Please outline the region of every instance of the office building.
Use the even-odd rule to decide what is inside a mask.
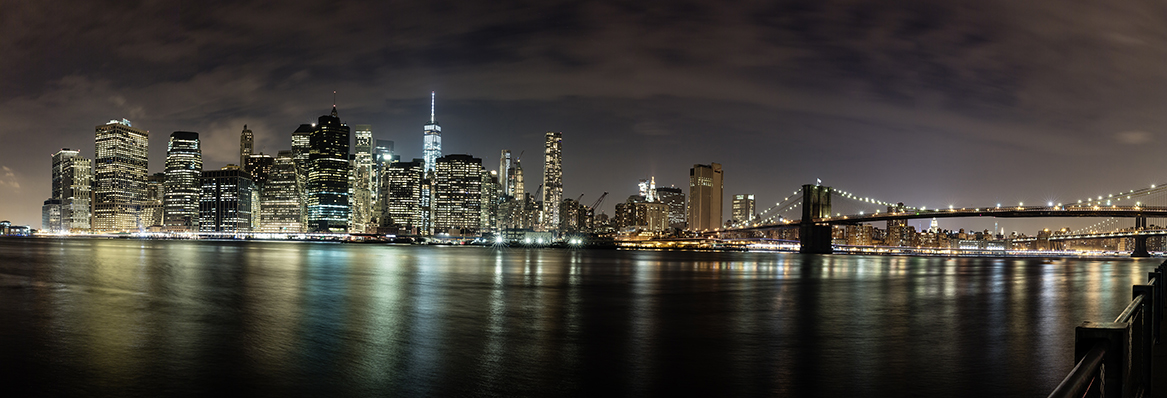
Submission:
[[[220,170],[203,171],[200,181],[201,185],[199,228],[200,232],[248,232],[252,230],[252,202],[254,186],[249,175],[237,167],[228,166]]]
[[[320,116],[311,136],[307,175],[307,206],[306,224],[308,232],[344,232],[348,230],[350,213],[349,154],[350,128],[342,123],[334,105],[331,114]]]
[[[81,156],[79,151],[66,148],[59,151],[52,156],[52,176],[53,182],[51,199],[59,201],[60,224],[57,228],[62,232],[71,232],[76,233],[87,232],[91,229],[93,169],[91,161]]]
[[[53,233],[53,234],[66,232],[62,217],[62,200],[49,198],[43,202],[42,210],[41,233]]]
[[[166,173],[157,173],[149,176],[147,182],[146,197],[140,207],[140,217],[142,228],[153,231],[162,231],[164,222],[164,190],[166,177]]]
[[[655,189],[656,197],[659,202],[668,205],[668,223],[670,228],[686,229],[686,221],[687,217],[685,196],[682,189],[674,187],[660,187]]]
[[[481,213],[479,231],[484,232],[490,231],[496,227],[497,223],[501,186],[497,171],[483,172],[481,174]]]
[[[512,166],[511,150],[501,150],[500,157],[500,164],[497,174],[499,183],[501,184],[500,196],[513,196],[513,182],[511,178],[514,174],[511,172]]]
[[[435,103],[436,93],[431,91],[431,118],[428,123],[424,125],[423,148],[423,158],[425,162],[425,172],[430,173],[434,172],[436,168],[436,162],[438,158],[442,157],[441,142],[441,128],[435,117]]]
[[[422,179],[424,179],[424,159],[414,159],[409,162],[395,162],[387,165],[382,176],[382,182],[380,196],[384,199],[380,202],[381,210],[380,227],[417,234],[423,223],[423,216],[420,200]]]
[[[351,168],[353,177],[351,191],[352,211],[350,231],[356,233],[375,232],[376,228],[375,194],[376,184],[372,140],[371,125],[356,125],[354,151]]]
[[[546,132],[545,137],[545,147],[543,189],[543,202],[542,227],[546,230],[554,230],[558,228],[560,220],[559,214],[560,206],[563,198],[562,171],[562,134],[558,132]]]
[[[139,207],[145,198],[148,166],[148,131],[132,127],[130,120],[122,119],[121,121],[113,120],[106,124],[95,127],[94,206],[93,230],[100,232],[136,232],[140,230]]]
[[[708,165],[695,164],[690,170],[690,178],[688,212],[688,228],[695,231],[712,230],[721,227],[723,183],[723,173],[721,163],[712,163]]]
[[[279,152],[273,163],[265,184],[260,195],[260,224],[258,229],[263,232],[299,233],[303,232],[302,213],[302,190],[296,176],[296,168],[293,152],[285,150]]]
[[[742,224],[752,222],[755,209],[755,202],[754,195],[750,194],[738,194],[734,196],[731,206],[731,219],[734,224]]]
[[[199,199],[202,189],[200,180],[203,166],[200,143],[198,133],[177,131],[171,134],[168,142],[165,166],[166,179],[163,198],[164,214],[164,225],[168,231],[183,232],[191,232],[198,231],[199,208]]]
[[[240,138],[240,159],[239,166],[246,166],[249,157],[254,153],[254,139],[253,132],[244,125]]]
[[[648,202],[644,196],[638,195],[632,195],[625,202],[616,204],[615,221],[617,229],[624,232],[631,232],[644,231],[658,233],[665,231],[669,228],[668,223],[668,205],[658,202]]]
[[[453,154],[438,158],[434,175],[432,209],[433,215],[432,234],[448,233],[453,236],[464,236],[476,234],[480,230],[482,199],[482,173],[484,172],[481,159],[462,154]]]
[[[301,173],[305,174],[302,178],[302,182],[306,182],[306,177],[311,149],[311,136],[315,128],[315,124],[301,124],[292,134],[292,149],[293,159]]]
[[[274,158],[267,154],[260,153],[249,155],[241,165],[241,168],[251,176],[254,184],[256,185],[257,189],[261,189],[265,186],[274,163]]]

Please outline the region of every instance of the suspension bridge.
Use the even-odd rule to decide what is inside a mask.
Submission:
[[[1135,243],[1131,256],[1148,257],[1147,242],[1148,237],[1166,235],[1167,231],[1148,227],[1148,219],[1167,218],[1167,186],[1153,185],[1149,188],[1135,189],[1078,200],[1075,204],[1049,203],[1045,206],[1025,206],[1023,202],[1015,206],[998,204],[979,207],[964,207],[932,208],[905,206],[902,202],[883,201],[826,186],[808,184],[795,191],[793,195],[760,212],[756,220],[705,234],[728,235],[742,237],[770,231],[796,229],[801,253],[832,254],[832,230],[834,226],[855,225],[881,221],[905,223],[913,219],[993,217],[1000,218],[1058,218],[1081,217],[1106,218],[1106,220],[1084,229],[1057,236],[1056,240],[1124,238],[1133,238]],[[832,212],[832,201],[838,199],[835,209],[847,208],[848,212]],[[1133,220],[1133,225],[1127,229],[1119,220]],[[1109,227],[1113,230],[1100,230]]]

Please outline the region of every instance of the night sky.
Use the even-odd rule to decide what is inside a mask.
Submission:
[[[754,193],[761,209],[814,180],[861,195],[927,207],[1062,202],[1165,183],[1163,146],[1167,115],[1167,5],[1154,1],[1093,2],[1079,1],[767,1],[739,3],[670,1],[390,2],[218,1],[74,2],[12,0],[0,16],[0,218],[40,228],[40,204],[50,196],[51,153],[67,146],[92,159],[94,126],[122,117],[151,132],[150,172],[163,171],[167,136],[177,130],[200,132],[206,169],[237,162],[239,134],[245,123],[255,132],[257,151],[273,154],[289,147],[291,132],[331,110],[334,90],[342,122],[373,125],[374,138],[393,140],[403,159],[421,158],[422,125],[428,120],[429,92],[436,91],[444,154],[470,153],[495,170],[500,150],[522,151],[529,191],[541,182],[543,133],[563,132],[564,196],[589,204],[606,191],[605,211],[635,192],[637,180],[654,175],[659,186],[687,187],[689,168],[696,163],[721,162],[725,170],[726,219],[730,194]],[[1015,229],[1072,226],[1096,221],[1035,220]],[[942,227],[966,227],[942,219]],[[993,225],[983,219],[966,226]]]

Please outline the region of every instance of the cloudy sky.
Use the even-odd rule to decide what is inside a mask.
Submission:
[[[1073,200],[1167,182],[1163,149],[1167,123],[1167,5],[1154,1],[906,1],[612,2],[604,1],[446,2],[163,1],[133,2],[12,0],[0,15],[0,202],[0,218],[39,227],[40,205],[50,194],[50,154],[66,146],[92,158],[94,126],[125,117],[150,132],[150,171],[162,171],[167,135],[176,130],[200,132],[208,169],[236,162],[239,133],[245,124],[255,131],[257,150],[270,153],[289,148],[291,131],[330,111],[334,97],[344,123],[373,125],[374,138],[393,140],[403,159],[421,157],[422,126],[428,118],[429,93],[436,90],[444,153],[470,153],[495,170],[501,149],[523,152],[530,191],[539,184],[543,132],[563,132],[565,197],[589,203],[609,191],[604,209],[634,193],[637,180],[655,175],[658,185],[687,187],[690,166],[719,161],[725,168],[725,194],[754,193],[763,207],[814,181],[873,198],[931,207]]]

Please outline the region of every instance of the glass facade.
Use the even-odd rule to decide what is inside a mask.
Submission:
[[[302,215],[302,190],[296,176],[297,172],[293,155],[291,151],[281,151],[275,159],[265,184],[261,192],[260,221],[259,230],[263,232],[275,232],[296,233],[303,232]]]
[[[52,156],[53,169],[53,186],[52,199],[59,200],[60,210],[60,224],[59,229],[63,232],[71,232],[78,233],[91,231],[93,170],[91,160],[81,156],[79,150],[63,149]]]
[[[350,220],[349,169],[349,154],[350,128],[341,122],[334,107],[330,115],[321,116],[311,135],[307,175],[307,232],[347,232]]]
[[[168,143],[165,167],[166,178],[163,201],[164,210],[163,223],[168,231],[198,231],[199,207],[199,197],[201,193],[201,185],[200,181],[203,165],[198,132],[172,132]]]
[[[254,187],[249,175],[244,171],[236,168],[219,170],[203,171],[201,179],[202,194],[200,198],[199,227],[200,232],[248,232],[252,230],[252,202]]]
[[[442,156],[441,143],[441,128],[436,120],[434,110],[435,93],[431,92],[431,120],[424,126],[423,147],[423,157],[425,164],[425,172],[430,173],[435,171],[436,163],[437,159]]]
[[[556,230],[560,223],[560,205],[562,201],[563,190],[562,179],[562,134],[558,132],[546,132],[545,137],[545,155],[543,189],[543,214],[542,225],[545,230]]]
[[[434,191],[433,202],[433,234],[448,233],[461,236],[476,234],[481,226],[482,192],[482,180],[483,169],[481,159],[466,155],[456,154],[438,158],[433,187]]]
[[[95,140],[94,191],[94,230],[100,232],[136,232],[142,228],[139,218],[140,206],[145,198],[148,166],[148,131],[134,128],[128,120],[124,119],[120,121],[112,120],[107,124],[96,126]]]
[[[421,186],[424,170],[424,159],[415,159],[410,162],[395,162],[386,167],[382,176],[381,195],[383,199],[381,203],[381,211],[382,215],[380,222],[382,227],[395,227],[400,230],[413,231],[421,227],[423,221],[422,210],[420,202]]]
[[[354,134],[355,138],[354,153],[351,167],[353,178],[351,182],[352,214],[350,231],[357,233],[370,233],[375,232],[376,225],[375,221],[377,217],[374,204],[376,182],[372,143],[371,125],[357,125]]]

